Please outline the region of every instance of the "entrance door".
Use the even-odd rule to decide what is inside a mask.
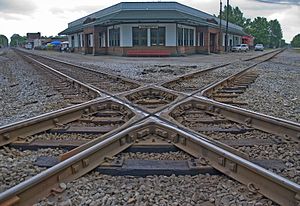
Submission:
[[[216,34],[212,33],[210,33],[210,52],[215,53],[213,52],[217,52],[216,43]]]

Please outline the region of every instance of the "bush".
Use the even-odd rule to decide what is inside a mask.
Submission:
[[[291,42],[292,47],[300,47],[300,34],[297,34],[293,39]]]

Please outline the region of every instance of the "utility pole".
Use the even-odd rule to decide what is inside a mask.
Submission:
[[[220,0],[220,5],[219,20],[219,49],[221,53],[221,49],[222,37],[222,29],[221,31],[222,27],[222,0]]]
[[[225,42],[225,51],[228,52],[228,23],[229,9],[229,0],[227,0],[227,4],[226,19],[226,27]]]

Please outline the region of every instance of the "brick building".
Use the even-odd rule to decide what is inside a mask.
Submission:
[[[37,46],[40,46],[41,33],[39,32],[35,33],[28,33],[26,34],[27,40],[25,46],[25,48],[30,49],[32,49]]]
[[[87,54],[108,54],[124,56],[128,56],[148,54],[169,55],[175,56],[184,54],[205,53],[211,53],[223,51],[225,46],[225,28],[226,22],[222,21],[222,33],[219,29],[219,19],[202,11],[186,6],[176,2],[122,2],[74,21],[68,24],[68,28],[58,34],[63,35],[67,35],[71,46],[75,52],[81,52]],[[241,43],[241,37],[245,34],[242,27],[229,23],[229,30],[228,43],[230,47]]]

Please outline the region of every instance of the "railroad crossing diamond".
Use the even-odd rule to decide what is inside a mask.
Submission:
[[[126,99],[145,110],[149,112],[154,113],[160,110],[171,103],[172,102],[179,98],[180,98],[181,95],[175,94],[161,88],[151,87],[147,87],[149,88],[144,88],[142,89],[126,95],[124,95]]]

